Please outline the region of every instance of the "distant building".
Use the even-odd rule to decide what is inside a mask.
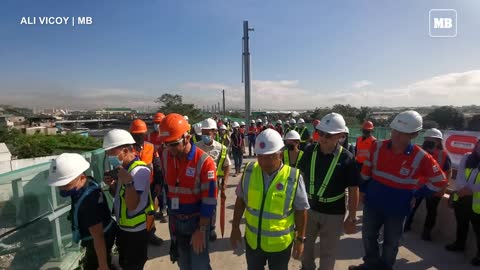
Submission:
[[[95,114],[100,115],[106,115],[104,114],[111,115],[125,115],[129,114],[136,113],[136,111],[129,108],[106,108],[104,109],[95,111]]]

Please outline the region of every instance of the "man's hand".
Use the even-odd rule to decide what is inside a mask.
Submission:
[[[193,234],[191,239],[191,243],[193,250],[196,254],[198,254],[202,253],[205,248],[206,250],[205,234],[206,233],[199,230],[201,229],[197,229]]]
[[[239,226],[232,226],[232,229],[230,239],[231,244],[233,249],[237,249],[237,248],[241,242],[241,232]]]
[[[114,178],[107,174],[105,174],[104,177],[104,181],[106,185],[110,186],[114,184],[116,183],[114,182],[116,182]]]
[[[109,270],[109,269],[108,265],[102,265],[104,266],[100,266],[99,265],[98,270]]]
[[[458,196],[460,197],[471,196],[473,194],[470,188],[466,186],[464,187],[458,191],[457,192]]]
[[[292,253],[292,257],[297,260],[300,260],[303,254],[304,248],[304,243],[301,242],[297,240],[294,240],[293,248]]]
[[[133,178],[130,173],[121,166],[119,166],[118,169],[118,179],[121,184],[126,184],[132,181],[133,179]]]

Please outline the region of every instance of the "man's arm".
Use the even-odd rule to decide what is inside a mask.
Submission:
[[[305,237],[305,233],[307,220],[307,210],[305,209],[303,210],[295,210],[294,214],[295,220],[296,236],[299,237],[303,238]]]
[[[243,199],[237,196],[236,202],[235,203],[233,219],[232,223],[232,227],[236,229],[239,228],[241,220],[243,216],[244,212],[246,208],[245,201],[244,203]]]
[[[98,269],[109,269],[109,265],[107,259],[106,245],[104,236],[103,227],[103,223],[99,223],[97,224],[89,227],[88,229],[93,239],[93,242],[98,262]]]
[[[356,218],[356,213],[358,208],[359,198],[359,190],[358,186],[350,186],[352,187],[348,187],[348,214],[347,218],[351,220],[355,220]]]

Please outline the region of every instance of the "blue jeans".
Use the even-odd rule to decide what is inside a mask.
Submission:
[[[241,167],[243,160],[243,153],[241,150],[241,149],[236,148],[232,148],[232,150],[235,166],[235,173],[240,173]]]
[[[365,206],[363,212],[363,218],[362,237],[365,251],[365,255],[363,259],[368,270],[392,269],[395,262],[398,251],[399,244],[403,231],[403,223],[405,219],[405,216],[397,216],[385,214],[384,212],[373,209],[371,207]],[[380,253],[378,239],[380,227],[384,226],[384,241],[382,247],[382,252],[380,256]]]
[[[198,254],[194,252],[191,243],[190,245],[191,238],[193,234],[198,227],[199,217],[186,220],[179,220],[171,216],[170,221],[175,219],[175,223],[176,237],[178,253],[178,265],[181,270],[211,270],[209,255],[209,248],[208,233],[205,233],[205,237],[206,249],[204,249],[202,253]]]

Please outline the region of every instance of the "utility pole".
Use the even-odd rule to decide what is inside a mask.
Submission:
[[[223,102],[223,112],[224,116],[226,116],[225,103],[225,91],[223,88],[222,92],[223,100],[222,98]]]
[[[242,54],[243,66],[242,66],[244,73],[241,79],[244,79],[245,89],[245,110],[246,122],[249,123],[251,114],[251,92],[250,63],[249,40],[249,36],[248,31],[254,31],[254,29],[248,27],[248,21],[243,21],[243,50]]]

